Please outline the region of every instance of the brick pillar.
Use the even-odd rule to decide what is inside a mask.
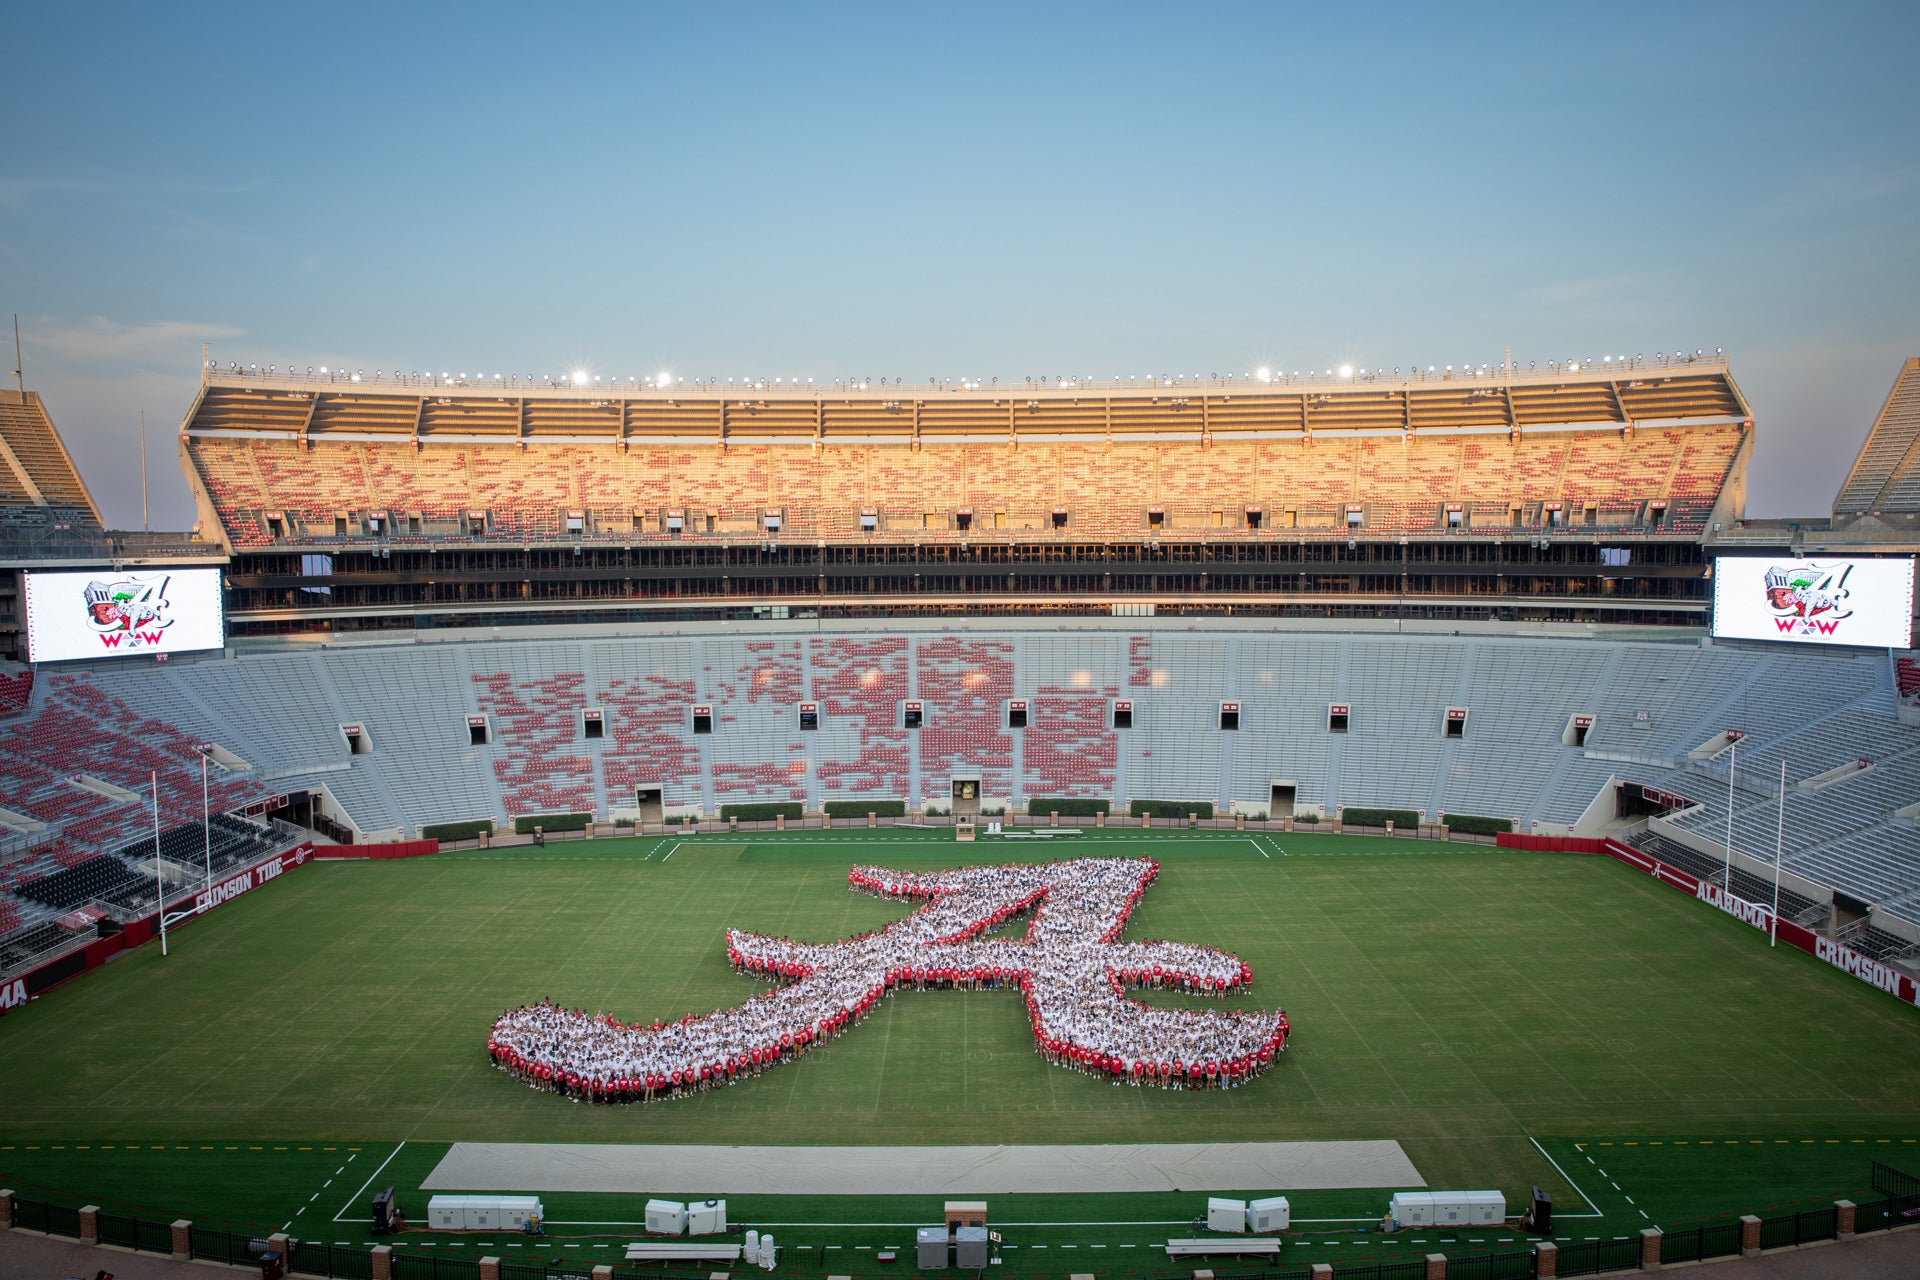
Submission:
[[[1141,816],[1141,826],[1144,828],[1150,828],[1152,824],[1151,814],[1144,812]]]
[[[777,831],[784,831],[786,828],[786,818],[784,814],[776,814],[775,818]]]
[[[1106,826],[1106,812],[1098,812],[1095,814],[1096,820],[1096,827],[1103,828]]]
[[[867,813],[867,826],[870,828],[877,828],[877,813],[871,811]]]
[[[478,1265],[478,1280],[499,1280],[500,1258],[496,1256],[485,1256],[480,1259]]]
[[[1049,826],[1054,827],[1058,827],[1058,815],[1057,811],[1049,811]]]
[[[171,1259],[176,1262],[189,1262],[191,1258],[191,1220],[179,1219],[171,1223]]]
[[[80,1243],[87,1245],[95,1245],[99,1244],[98,1219],[100,1208],[96,1205],[87,1205],[78,1209],[78,1230]]]
[[[291,1273],[293,1269],[292,1248],[292,1239],[287,1233],[273,1233],[267,1237],[270,1250],[281,1254],[286,1272]]]
[[[612,1269],[610,1265],[603,1264],[592,1267],[592,1280],[612,1280]]]
[[[1856,1231],[1856,1221],[1857,1205],[1849,1200],[1841,1199],[1835,1201],[1836,1215],[1836,1239],[1842,1243],[1852,1239]]]
[[[822,830],[831,829],[832,825],[832,816],[822,808]]]
[[[1246,815],[1243,813],[1235,813],[1235,830],[1245,830],[1246,822]]]
[[[1333,1280],[1333,1268],[1331,1264],[1325,1263],[1315,1263],[1310,1266],[1310,1280]]]
[[[1662,1265],[1662,1232],[1660,1228],[1651,1227],[1640,1230],[1641,1253],[1640,1260],[1640,1270],[1658,1270]]]
[[[0,1230],[11,1230],[14,1224],[14,1208],[15,1192],[10,1189],[0,1189]]]
[[[1445,1255],[1440,1253],[1428,1253],[1425,1258],[1425,1280],[1445,1280],[1447,1273],[1447,1259]]]
[[[392,1280],[392,1247],[385,1245],[376,1245],[370,1251],[370,1264],[371,1280]]]
[[[1741,1228],[1741,1253],[1743,1257],[1755,1257],[1761,1252],[1761,1219],[1754,1215],[1742,1215],[1739,1220]]]
[[[1535,1280],[1553,1280],[1557,1275],[1557,1243],[1550,1241],[1540,1241],[1535,1246]],[[381,1279],[376,1276],[375,1280]]]

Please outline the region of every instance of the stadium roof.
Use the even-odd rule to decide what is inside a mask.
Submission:
[[[975,379],[936,384],[665,381],[532,380],[499,376],[207,369],[203,392],[183,426],[188,435],[487,444],[564,443],[1005,443],[1014,440],[1087,439],[1227,440],[1334,434],[1479,433],[1749,422],[1752,414],[1721,355],[1513,370],[1308,377],[1176,377],[1120,382],[1052,378],[1011,383]]]
[[[1833,504],[1833,516],[1920,512],[1920,358],[1909,358],[1903,365]]]
[[[65,521],[77,520],[98,529],[103,524],[98,509],[36,391],[0,390],[0,506],[13,515],[56,514]]]

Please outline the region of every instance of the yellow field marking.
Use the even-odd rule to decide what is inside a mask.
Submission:
[[[1814,1140],[1800,1140],[1800,1144],[1805,1145],[1810,1145],[1814,1144]]]
[[[273,1149],[276,1151],[285,1151],[288,1149],[284,1146],[275,1146]]]
[[[183,1151],[191,1149],[188,1145],[176,1145],[173,1149]]]
[[[75,1150],[85,1150],[92,1149],[87,1145],[81,1144],[83,1145],[76,1145]]]
[[[108,1144],[103,1144],[100,1149],[105,1150],[112,1150],[116,1148],[112,1145]]]
[[[1849,1141],[1853,1144],[1862,1144],[1865,1140],[1858,1139],[1854,1139]]]
[[[1879,1144],[1887,1144],[1892,1140],[1886,1139],[1879,1139],[1874,1141]]]
[[[1648,1144],[1654,1146],[1663,1145],[1662,1141],[1653,1140]]]
[[[1825,1144],[1834,1145],[1838,1144],[1839,1140],[1835,1139],[1829,1139],[1824,1141],[1827,1143]]]
[[[55,1145],[48,1148],[55,1151],[65,1150],[65,1145]]]
[[[230,1151],[234,1151],[240,1149],[236,1146],[225,1146],[224,1149]]]
[[[1786,1145],[1790,1143],[1790,1140],[1781,1139],[1777,1140],[1774,1140],[1776,1145]]]
[[[206,1145],[202,1145],[199,1149],[203,1151],[209,1151],[213,1150],[213,1147]]]
[[[303,1146],[296,1149],[303,1152],[311,1151],[313,1149],[310,1147]]]
[[[1700,1140],[1700,1145],[1715,1145],[1714,1140]]]
[[[1675,1140],[1674,1145],[1689,1145],[1689,1140]]]
[[[260,1151],[264,1149],[260,1146],[249,1146],[248,1149],[252,1151]]]

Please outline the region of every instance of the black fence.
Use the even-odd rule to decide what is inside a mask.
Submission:
[[[171,1225],[101,1212],[97,1219],[98,1237],[101,1243],[120,1246],[138,1251],[161,1253],[172,1253]]]
[[[1536,1258],[1533,1250],[1527,1249],[1489,1254],[1449,1257],[1447,1273],[1449,1280],[1528,1280],[1536,1274]]]
[[[1741,1248],[1741,1225],[1737,1222],[1665,1232],[1662,1243],[1662,1262],[1680,1262],[1701,1261],[1740,1254]]]
[[[1641,1246],[1639,1236],[1608,1240],[1563,1244],[1558,1249],[1558,1275],[1564,1278],[1640,1268]]]
[[[429,1255],[406,1254],[395,1252],[391,1258],[393,1280],[478,1280],[479,1268],[477,1260]],[[590,1272],[590,1268],[582,1268],[583,1272]]]

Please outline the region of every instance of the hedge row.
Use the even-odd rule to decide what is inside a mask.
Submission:
[[[833,818],[860,818],[871,812],[879,817],[903,817],[906,812],[906,801],[899,799],[886,800],[843,800],[826,802],[823,810],[826,816]]]
[[[1469,834],[1495,834],[1511,832],[1514,828],[1511,819],[1471,815],[1462,815],[1443,813],[1440,820],[1452,831]]]
[[[546,833],[583,830],[593,821],[594,815],[590,813],[564,813],[562,814],[524,815],[515,818],[515,832],[522,834],[530,833],[538,826]]]
[[[1214,816],[1214,805],[1208,801],[1185,801],[1145,800],[1135,799],[1130,802],[1130,812],[1133,817],[1149,816],[1156,818],[1183,820],[1190,814],[1207,820]]]
[[[1030,798],[1027,802],[1027,812],[1035,817],[1051,813],[1057,813],[1063,816],[1090,816],[1110,813],[1110,801],[1106,799],[1066,797],[1054,798]]]
[[[421,837],[449,841],[473,839],[483,833],[491,833],[495,827],[491,819],[451,822],[424,826],[421,830]]]
[[[1420,821],[1418,812],[1404,809],[1380,809],[1348,807],[1342,813],[1343,826],[1383,827],[1390,821],[1397,829],[1418,828]]]
[[[1320,815],[1313,810],[1295,811],[1294,820],[1297,824],[1317,825],[1322,820]]]
[[[723,821],[736,818],[742,821],[771,821],[782,816],[792,821],[800,821],[803,811],[802,802],[752,802],[723,804],[720,809],[720,817]]]

